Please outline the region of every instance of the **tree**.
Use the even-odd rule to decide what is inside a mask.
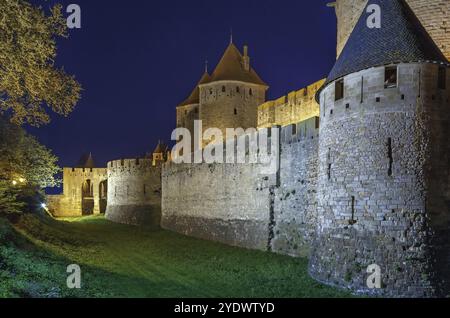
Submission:
[[[24,0],[0,0],[0,113],[6,116],[14,123],[19,125],[26,124],[37,126],[49,123],[50,119],[47,109],[51,109],[55,113],[66,116],[73,110],[80,97],[81,87],[74,77],[67,75],[63,69],[54,65],[57,52],[56,37],[67,37],[67,25],[62,13],[62,5],[55,5],[47,15],[42,8],[36,7]]]
[[[21,212],[26,205],[37,200],[33,199],[42,196],[40,189],[47,187],[52,187],[56,186],[61,182],[54,177],[61,170],[57,165],[57,157],[52,154],[51,151],[41,144],[32,136],[26,133],[24,129],[11,123],[0,117],[0,214],[7,214]]]

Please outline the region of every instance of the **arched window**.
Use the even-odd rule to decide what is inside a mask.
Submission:
[[[252,96],[253,94],[253,92],[251,88],[249,90],[249,95]]]
[[[226,87],[224,86],[222,86],[222,92],[226,92]]]
[[[240,87],[236,87],[236,92],[239,93],[240,93]]]

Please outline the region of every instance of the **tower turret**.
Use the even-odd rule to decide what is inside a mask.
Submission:
[[[319,151],[318,208],[317,238],[314,244],[310,262],[310,273],[318,280],[368,293],[395,296],[432,296],[445,294],[450,286],[448,260],[450,253],[449,234],[450,170],[448,163],[450,159],[448,102],[450,94],[450,71],[448,62],[404,0],[369,0],[368,4],[375,4],[381,6],[382,28],[369,28],[366,23],[368,15],[363,13],[319,94],[321,115]]]
[[[247,45],[244,49],[244,54],[243,56],[234,44],[230,43],[208,82],[200,85],[200,114],[199,118],[203,121],[203,130],[210,128],[220,128],[225,137],[226,128],[249,128],[257,126],[257,107],[265,101],[265,95],[268,88],[267,84],[262,80],[251,66]]]
[[[157,146],[155,149],[152,154],[152,165],[155,166],[159,166],[165,162],[166,162],[167,158],[167,154],[169,149],[167,145],[165,145],[160,139]]]

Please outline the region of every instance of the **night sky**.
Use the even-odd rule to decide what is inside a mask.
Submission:
[[[51,124],[38,129],[28,128],[31,133],[35,135],[59,157],[61,166],[74,166],[83,153],[92,152],[98,166],[105,166],[108,160],[139,156],[154,149],[158,139],[169,140],[176,123],[176,105],[187,97],[204,71],[204,61],[208,58],[211,72],[229,43],[231,27],[234,35],[234,43],[242,50],[243,44],[248,44],[252,65],[264,81],[270,85],[268,99],[277,98],[293,90],[299,89],[326,76],[335,61],[336,31],[336,20],[333,8],[325,6],[331,0],[178,0],[174,1],[162,0],[153,1],[136,0],[118,1],[96,0],[59,0],[65,7],[71,3],[80,4],[82,11],[82,29],[71,30],[69,39],[60,39],[57,62],[70,74],[74,74],[84,89],[82,97],[75,110],[67,119],[53,114]],[[45,7],[55,1],[34,0]]]

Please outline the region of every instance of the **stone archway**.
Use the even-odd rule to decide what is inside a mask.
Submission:
[[[84,181],[82,185],[82,214],[83,216],[90,215],[94,214],[94,205],[95,207],[94,199],[93,182],[89,179],[85,181]]]

